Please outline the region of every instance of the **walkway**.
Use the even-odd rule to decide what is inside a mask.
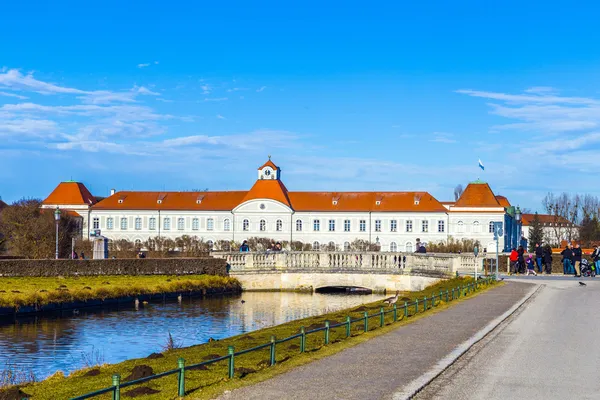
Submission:
[[[424,399],[597,399],[600,391],[600,382],[597,377],[600,366],[600,350],[598,346],[600,327],[598,312],[600,305],[600,278],[582,280],[565,277],[561,279],[543,279],[544,286],[529,303],[491,335],[478,344],[415,398]],[[579,285],[578,281],[585,282],[586,286]]]
[[[383,399],[402,398],[401,392],[413,381],[435,367],[438,362],[492,321],[504,313],[536,287],[526,283],[510,282],[445,310],[407,325],[331,356],[297,368],[262,383],[236,390],[220,397],[224,400],[279,399],[305,399],[316,398],[341,399]]]

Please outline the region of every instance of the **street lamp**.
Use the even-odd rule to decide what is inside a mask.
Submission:
[[[522,217],[522,213],[519,206],[517,206],[515,213],[515,219],[517,223],[517,245],[521,245],[521,224],[520,224]]]
[[[61,212],[58,206],[57,207],[54,213],[56,228],[56,242],[55,255],[55,259],[58,259],[59,257],[58,237],[59,231],[59,224],[61,216]]]
[[[478,247],[479,246],[475,245],[473,250],[475,258],[475,268],[474,277],[476,281],[477,279],[477,266],[478,268],[477,262],[477,258],[479,251]]]

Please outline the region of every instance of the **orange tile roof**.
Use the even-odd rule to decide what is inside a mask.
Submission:
[[[92,209],[97,210],[179,210],[204,210],[227,211],[231,210],[241,203],[247,192],[243,191],[203,192],[143,192],[121,191],[97,203]],[[122,199],[122,203],[118,202]],[[161,199],[161,203],[157,202]]]
[[[288,192],[294,210],[299,211],[365,211],[380,212],[401,211],[428,212],[447,212],[447,210],[443,205],[427,192],[312,192]],[[414,204],[417,197],[419,199],[418,204]],[[334,205],[334,198],[338,202]],[[377,201],[381,201],[378,206]]]
[[[241,203],[251,200],[258,199],[270,199],[278,201],[292,208],[288,194],[287,188],[285,186],[280,180],[274,179],[263,180],[261,179],[256,181],[252,188],[247,193],[244,197]]]
[[[458,200],[454,205],[454,207],[501,207],[501,206],[488,184],[481,182],[475,182],[469,184],[465,189]]]
[[[42,203],[46,205],[92,205],[96,203],[96,200],[87,189],[84,184],[77,182],[61,182]]]
[[[501,196],[499,195],[494,197],[496,197],[496,199],[501,206],[506,208],[511,206],[510,202],[508,200],[505,196]]]
[[[263,168],[268,166],[269,167],[274,168],[272,169],[276,170],[279,168],[271,161],[270,157],[269,160],[264,164],[260,167],[259,166],[258,170],[264,169]]]
[[[538,214],[538,218],[540,222],[544,225],[553,224],[557,223],[565,225],[571,225],[571,223],[566,219],[562,217],[545,214]],[[527,226],[531,225],[536,214],[522,214],[522,225]]]

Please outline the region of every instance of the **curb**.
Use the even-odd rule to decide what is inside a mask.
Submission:
[[[518,302],[503,314],[495,319],[469,339],[461,344],[445,357],[441,360],[432,368],[420,377],[408,383],[401,391],[395,392],[392,396],[393,400],[409,400],[452,365],[473,346],[480,341],[518,310],[523,305],[544,286],[539,284],[533,288]]]

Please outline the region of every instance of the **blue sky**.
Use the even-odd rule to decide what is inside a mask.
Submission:
[[[247,190],[256,179],[256,168],[270,156],[282,169],[283,179],[289,190],[428,190],[440,200],[451,200],[454,186],[480,178],[489,182],[494,190],[522,206],[541,210],[540,201],[548,191],[600,193],[597,172],[600,165],[600,50],[596,18],[600,7],[592,2],[504,2],[491,6],[479,1],[445,2],[303,2],[291,7],[275,2],[103,2],[101,6],[58,1],[5,3],[0,14],[0,163],[0,195],[6,202],[25,197],[45,197],[61,180],[82,180],[95,195],[105,196],[113,187],[119,190]],[[486,164],[485,173],[476,167],[479,157]]]

